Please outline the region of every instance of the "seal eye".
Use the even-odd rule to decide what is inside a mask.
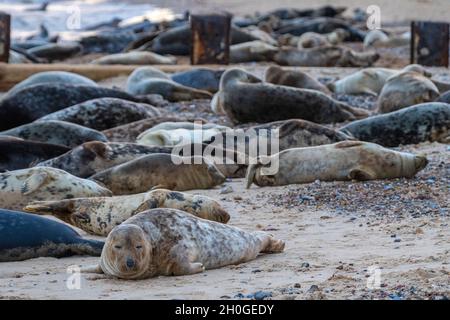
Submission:
[[[113,247],[117,249],[122,249],[122,246],[116,245]]]

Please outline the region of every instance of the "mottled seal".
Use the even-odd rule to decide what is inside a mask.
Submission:
[[[82,85],[73,85],[57,83],[47,83],[43,84],[39,84],[24,88],[6,97],[0,101],[0,130],[4,130],[15,127],[19,125],[31,122],[46,115],[82,102],[98,98],[109,97],[118,98],[135,102],[151,103],[154,97],[153,96],[145,97],[136,97],[120,90],[98,87]]]
[[[59,169],[44,167],[31,168],[0,173],[0,207],[5,209],[20,210],[30,202],[34,201],[51,200],[58,200],[71,198],[97,196],[110,196],[111,192],[92,181],[76,177]]]
[[[92,141],[83,144],[60,156],[36,164],[36,166],[40,166],[58,168],[78,177],[85,178],[112,167],[132,160],[145,155],[156,153],[171,153],[172,148],[153,147],[131,143],[106,143],[98,141]]]
[[[140,51],[133,51],[135,52],[120,53],[108,55],[94,60],[91,62],[92,64],[107,65],[121,64],[124,65],[150,65],[154,64],[163,65],[171,65],[176,64],[177,61],[175,57],[171,56],[165,56],[157,54],[152,52]]]
[[[196,68],[191,70],[190,70],[173,74],[171,77],[172,80],[182,85],[194,88],[200,90],[208,91],[212,93],[218,92],[219,88],[220,79],[225,70],[215,70],[207,68]]]
[[[0,135],[16,136],[28,140],[56,144],[73,148],[87,141],[102,141],[106,142],[107,138],[100,132],[92,129],[75,124],[67,122],[55,120],[47,120],[43,121],[37,121],[8,130],[0,132]]]
[[[34,202],[28,205],[23,210],[39,214],[50,214],[89,233],[102,236],[107,236],[112,229],[134,215],[142,211],[155,208],[169,208],[182,210],[204,219],[226,223],[230,218],[229,214],[224,210],[218,202],[211,198],[200,195],[195,195],[162,189],[158,189],[149,192],[131,195],[110,197],[100,197],[69,199],[58,201],[44,201]]]
[[[434,102],[430,103],[419,104],[386,114],[373,116],[366,119],[352,122],[340,129],[341,131],[350,133],[359,140],[373,142],[388,147],[396,147],[400,145],[415,144],[426,141],[436,141],[446,143],[450,143],[450,104]]]
[[[230,69],[224,73],[221,80],[220,91],[215,95],[219,95],[220,106],[226,113],[231,120],[236,123],[255,122],[261,123],[287,119],[298,118],[319,123],[327,123],[340,122],[348,120],[353,120],[367,116],[367,112],[353,108],[343,103],[333,99],[321,92],[315,90],[305,89],[301,89],[264,83],[255,76],[240,69]]]
[[[285,245],[283,241],[275,239],[267,233],[261,232],[247,232],[238,228],[215,222],[197,218],[180,210],[172,209],[153,209],[139,213],[113,229],[106,240],[98,266],[81,269],[86,272],[98,272],[124,279],[142,279],[162,275],[184,275],[200,273],[207,269],[219,268],[227,265],[243,263],[254,259],[261,253],[274,253],[283,251]]]
[[[104,243],[103,241],[83,239],[77,232],[65,224],[45,218],[21,212],[0,209],[0,262],[6,262],[19,261],[41,257],[54,257],[58,258],[76,255],[81,255],[100,256]]]
[[[276,66],[271,66],[266,69],[265,76],[265,81],[272,84],[289,86],[299,88],[309,89],[316,90],[320,91],[326,94],[331,94],[330,90],[324,85],[306,73],[301,71],[293,70],[284,70],[280,67]]]
[[[106,130],[118,126],[147,118],[151,118],[160,116],[160,111],[156,108],[150,105],[141,103],[137,103],[130,101],[117,98],[100,98],[89,100],[55,112],[38,119],[38,121],[57,120],[78,124],[96,130]]]
[[[24,140],[18,139],[3,139],[0,135],[0,172],[8,171],[27,168],[39,162],[59,156],[69,151],[71,149],[64,146],[50,144]]]
[[[84,85],[97,87],[96,83],[88,78],[74,73],[62,71],[47,71],[43,72],[40,72],[32,75],[26,79],[20,82],[8,91],[9,95],[30,86],[38,84],[51,83],[58,83],[78,85]]]
[[[278,52],[279,48],[275,46],[259,40],[247,42],[234,45],[230,46],[230,62],[233,63],[255,62],[266,61],[271,61],[274,55],[274,54]]]
[[[183,159],[177,156],[169,154],[150,154],[103,171],[92,176],[90,179],[101,183],[113,192],[114,195],[121,195],[145,192],[155,187],[181,191],[196,189],[207,189],[223,183],[226,179],[216,166],[206,159],[202,157],[189,157],[189,159]],[[182,160],[189,160],[190,164],[182,163]],[[201,164],[194,164],[199,161]]]
[[[411,178],[428,164],[426,157],[390,150],[376,144],[358,141],[343,141],[335,144],[303,148],[296,148],[285,150],[270,157],[270,164],[263,164],[259,163],[249,165],[247,173],[247,189],[254,183],[259,186],[274,186],[313,182],[317,180],[326,181],[337,181],[385,179],[405,177]],[[277,162],[278,168],[275,173],[267,166],[273,166]]]
[[[411,71],[402,72],[389,78],[386,82],[381,91],[377,101],[377,111],[380,113],[386,113],[394,111],[417,104],[421,103],[434,101],[439,95],[439,91],[430,79],[419,73]]]
[[[181,85],[170,79],[170,77],[158,70],[151,67],[140,67],[133,71],[128,78],[127,83],[127,92],[136,95],[155,94],[159,94],[169,101],[178,101],[198,99],[207,99],[212,97],[211,93],[207,91],[204,91]]]
[[[307,32],[298,37],[296,45],[298,49],[303,49],[310,48],[340,44],[342,42],[349,36],[349,32],[343,29],[339,28],[328,34],[321,34],[313,32]]]
[[[27,51],[37,57],[45,59],[49,61],[62,60],[74,56],[82,51],[82,46],[77,43],[49,43],[41,46],[33,47]]]
[[[369,67],[379,59],[379,54],[375,52],[356,52],[346,47],[338,46],[326,46],[300,50],[295,48],[283,47],[274,56],[274,61],[281,65],[294,66],[323,67]]]

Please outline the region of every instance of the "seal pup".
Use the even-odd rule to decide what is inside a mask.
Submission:
[[[144,51],[131,51],[133,52],[122,53],[118,53],[105,56],[95,59],[91,62],[92,64],[105,65],[113,65],[117,64],[124,65],[150,65],[154,64],[163,65],[173,65],[177,63],[177,59],[172,56],[166,56],[160,55],[156,53]]]
[[[0,135],[6,135],[19,137],[23,139],[65,146],[72,148],[88,141],[102,141],[107,142],[107,139],[101,132],[75,124],[67,122],[55,120],[46,120],[42,121],[37,121],[8,130],[0,132]]]
[[[4,262],[21,261],[41,257],[53,257],[58,258],[79,255],[100,256],[104,243],[103,241],[83,239],[77,232],[65,224],[46,218],[21,212],[0,209],[0,242],[0,262]]]
[[[417,105],[405,108],[389,113],[370,117],[366,119],[355,121],[348,124],[340,129],[342,132],[349,133],[359,140],[376,143],[388,147],[396,147],[400,145],[415,144],[427,141],[431,142],[436,141],[443,143],[450,143],[450,104],[434,102]]]
[[[0,136],[0,172],[2,172],[20,169],[27,168],[39,162],[59,156],[71,150],[64,146],[57,145],[18,139],[15,137],[8,138]]]
[[[133,71],[128,78],[127,83],[127,92],[136,95],[155,94],[159,94],[164,97],[164,99],[171,101],[187,101],[195,99],[207,99],[212,97],[211,93],[184,86],[177,83],[170,79],[170,77],[158,70],[151,67],[140,67]]]
[[[274,55],[274,54],[278,52],[279,48],[275,46],[259,40],[247,42],[234,45],[230,46],[230,62],[233,63],[255,62],[266,61],[271,61]]]
[[[38,121],[57,120],[73,123],[97,130],[104,130],[132,122],[141,120],[147,118],[151,118],[160,116],[160,111],[156,108],[150,105],[141,103],[137,103],[130,101],[117,98],[99,98],[97,99],[89,100],[55,112],[38,119]]]
[[[28,205],[23,210],[38,214],[50,214],[91,234],[102,236],[107,236],[112,229],[134,215],[142,211],[155,208],[169,208],[182,210],[201,218],[223,223],[227,223],[230,218],[229,214],[225,211],[219,203],[213,199],[202,195],[194,195],[180,192],[161,189],[150,191],[151,192],[124,196],[106,197],[81,198],[56,201],[44,201],[34,202]]]
[[[0,173],[0,207],[5,209],[20,210],[30,202],[34,201],[51,200],[58,200],[71,198],[97,196],[112,196],[111,192],[105,188],[92,181],[76,177],[64,171],[58,169],[45,167],[34,167],[25,169],[10,171],[4,173]]]
[[[74,73],[62,71],[46,71],[33,74],[26,79],[20,82],[13,87],[8,91],[8,95],[18,92],[24,88],[39,84],[50,83],[58,83],[78,85],[84,85],[96,87],[98,86],[97,83],[83,76]]]
[[[429,161],[423,156],[390,150],[376,144],[358,141],[343,141],[335,144],[303,148],[295,148],[282,151],[270,157],[270,165],[259,163],[249,165],[247,173],[247,189],[254,183],[259,186],[275,186],[313,182],[317,180],[324,181],[340,181],[357,180],[361,181],[379,179],[388,179],[404,177],[410,178],[425,167]],[[271,168],[275,163],[279,166],[275,174]]]
[[[208,189],[223,183],[226,179],[214,164],[205,158],[201,157],[179,157],[175,155],[162,154],[150,154],[100,172],[90,177],[90,179],[101,183],[113,192],[114,195],[122,195],[146,192],[153,188],[163,188],[180,191],[199,189]]]
[[[299,88],[317,90],[329,95],[331,93],[329,89],[318,81],[306,73],[301,71],[293,70],[284,70],[278,66],[271,66],[265,70],[265,80],[266,82],[278,85],[282,85]]]
[[[163,275],[168,276],[172,275],[179,276],[200,273],[207,269],[219,268],[227,265],[243,263],[253,260],[261,253],[275,253],[284,251],[285,243],[264,232],[247,232],[238,228],[215,222],[197,218],[185,212],[174,209],[152,209],[138,214],[130,218],[120,225],[114,228],[108,236],[98,266],[82,268],[82,272],[97,272],[124,279],[143,279]]]
[[[220,79],[225,70],[215,70],[207,68],[196,68],[194,69],[177,73],[171,75],[171,79],[176,82],[182,85],[200,90],[207,91],[214,93],[219,90]]]
[[[130,101],[154,104],[155,100],[155,96],[136,97],[120,90],[98,87],[82,85],[73,85],[57,83],[47,83],[43,84],[39,84],[24,88],[12,94],[5,97],[0,102],[0,130],[6,130],[24,124],[31,122],[46,115],[74,105],[82,102],[98,98],[109,97],[118,98]]]
[[[158,117],[145,119],[127,124],[102,131],[110,142],[126,142],[135,143],[137,136],[146,130],[160,123],[169,122],[196,122],[207,123],[206,119],[198,118],[190,118],[170,116],[162,116]]]
[[[83,47],[78,43],[71,43],[68,42],[64,43],[50,43],[40,46],[34,47],[26,51],[31,54],[39,58],[43,58],[51,62],[57,60],[63,60],[76,55],[82,51]]]
[[[262,123],[289,119],[298,118],[318,123],[329,123],[353,120],[367,116],[367,112],[353,108],[343,103],[333,99],[321,92],[315,90],[305,89],[301,89],[264,83],[260,79],[249,73],[240,69],[229,69],[222,77],[220,87],[218,94],[220,98],[220,106],[234,123],[257,122]]]
[[[339,46],[326,46],[300,50],[295,48],[283,47],[274,56],[274,61],[280,65],[295,66],[320,67],[369,67],[379,59],[379,54],[375,52],[357,52],[345,47]]]
[[[402,72],[389,78],[386,82],[381,91],[377,101],[377,111],[380,113],[386,113],[394,111],[417,104],[434,101],[439,95],[439,91],[430,79],[417,72],[408,71],[406,72]]]
[[[89,177],[97,173],[112,167],[135,159],[145,155],[156,153],[171,153],[172,149],[168,148],[140,145],[142,144],[109,142],[91,141],[83,144],[57,157],[36,164],[36,166],[51,167],[63,170],[78,177],[85,178]]]

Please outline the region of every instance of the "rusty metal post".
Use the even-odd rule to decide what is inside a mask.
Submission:
[[[209,14],[192,14],[190,18],[191,20],[191,34],[192,38],[191,55],[191,64],[195,65],[200,64],[229,64],[229,59],[230,51],[231,21],[232,15],[228,13]]]
[[[10,42],[11,21],[11,17],[10,15],[3,12],[0,12],[0,62],[6,62],[6,64],[9,60]]]
[[[411,56],[411,64],[419,64],[427,66],[440,66],[449,67],[449,24],[447,23],[416,21],[411,22],[411,46],[410,50]]]

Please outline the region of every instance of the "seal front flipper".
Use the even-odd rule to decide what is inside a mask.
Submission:
[[[49,175],[45,172],[40,172],[32,175],[27,179],[24,182],[21,187],[21,193],[24,195],[29,195],[34,192],[38,190],[46,181],[49,177]]]
[[[351,170],[348,176],[351,180],[356,180],[361,181],[372,180],[376,179],[376,176],[368,170],[364,168],[356,168]]]

